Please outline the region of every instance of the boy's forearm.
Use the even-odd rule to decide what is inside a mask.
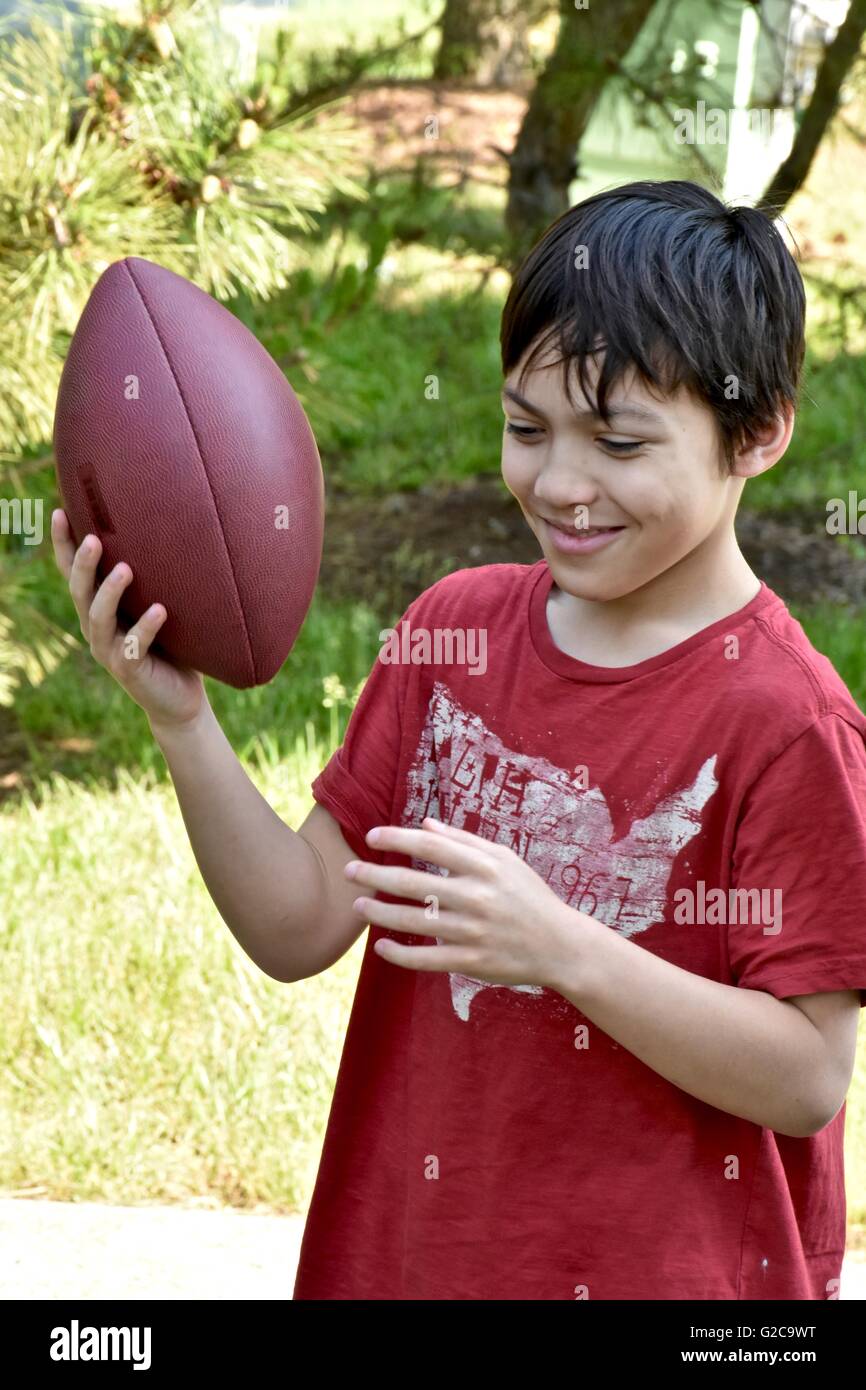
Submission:
[[[660,958],[594,919],[570,910],[575,950],[563,952],[550,983],[605,1033],[673,1084],[710,1105],[786,1135],[802,1137],[815,1132],[833,1117],[828,1113],[830,1076],[823,1037],[807,1016],[793,1004],[761,992],[706,979]]]
[[[283,981],[306,976],[310,935],[306,928],[321,915],[321,874],[314,854],[307,842],[280,819],[247,776],[207,701],[200,716],[188,727],[163,729],[151,722],[152,731],[168,764],[193,852],[211,897],[236,939],[263,971]]]

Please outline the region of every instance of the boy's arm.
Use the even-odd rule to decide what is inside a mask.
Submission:
[[[570,961],[560,959],[552,985],[608,1035],[673,1084],[717,1108],[794,1138],[811,1136],[831,1121],[844,1101],[853,1071],[860,1001],[859,992],[851,989],[780,1000],[765,992],[712,981],[666,961],[580,912]]]
[[[290,829],[266,802],[244,770],[207,701],[203,701],[201,714],[187,725],[163,730],[151,720],[151,729],[167,761],[190,842],[205,884],[223,919],[244,950],[264,972],[285,983],[306,978],[327,968],[348,950],[366,925],[351,908],[357,891],[345,879],[342,868],[353,857],[337,823],[324,808],[316,804],[297,833]]]

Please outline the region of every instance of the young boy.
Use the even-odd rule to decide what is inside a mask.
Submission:
[[[790,442],[803,352],[804,295],[798,270],[773,224],[753,209],[730,210],[691,182],[635,183],[588,199],[562,215],[527,256],[503,312],[503,474],[543,552],[536,565],[496,564],[450,574],[417,597],[369,676],[341,746],[312,786],[317,805],[296,834],[276,817],[241,770],[193,676],[147,658],[125,663],[115,610],[129,571],[92,592],[99,543],[75,557],[60,513],[54,540],[94,653],[146,709],[169,765],[202,874],[227,924],[263,970],[287,982],[327,969],[371,923],[295,1283],[295,1299],[452,1300],[835,1299],[846,1237],[842,1131],[860,1007],[866,1000],[866,722],[839,677],[739,552],[733,520],[745,482],[778,462]],[[144,653],[164,615],[158,610],[138,624]]]

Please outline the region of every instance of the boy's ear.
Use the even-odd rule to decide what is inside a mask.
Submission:
[[[758,476],[774,465],[787,449],[792,435],[795,419],[795,406],[787,401],[776,415],[772,424],[759,431],[749,444],[735,450],[732,471],[732,475],[746,478]]]

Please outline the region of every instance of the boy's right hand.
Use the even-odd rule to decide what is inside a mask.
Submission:
[[[117,610],[119,599],[133,578],[130,566],[120,563],[95,590],[95,573],[103,549],[99,538],[92,534],[85,537],[76,552],[66,512],[58,509],[52,513],[51,532],[56,562],[69,587],[79,618],[82,633],[95,660],[105,668],[148,716],[152,726],[179,727],[192,721],[206,704],[202,675],[192,669],[181,667],[150,654],[149,648],[168,614],[161,605],[153,604],[127,632],[118,625]]]

